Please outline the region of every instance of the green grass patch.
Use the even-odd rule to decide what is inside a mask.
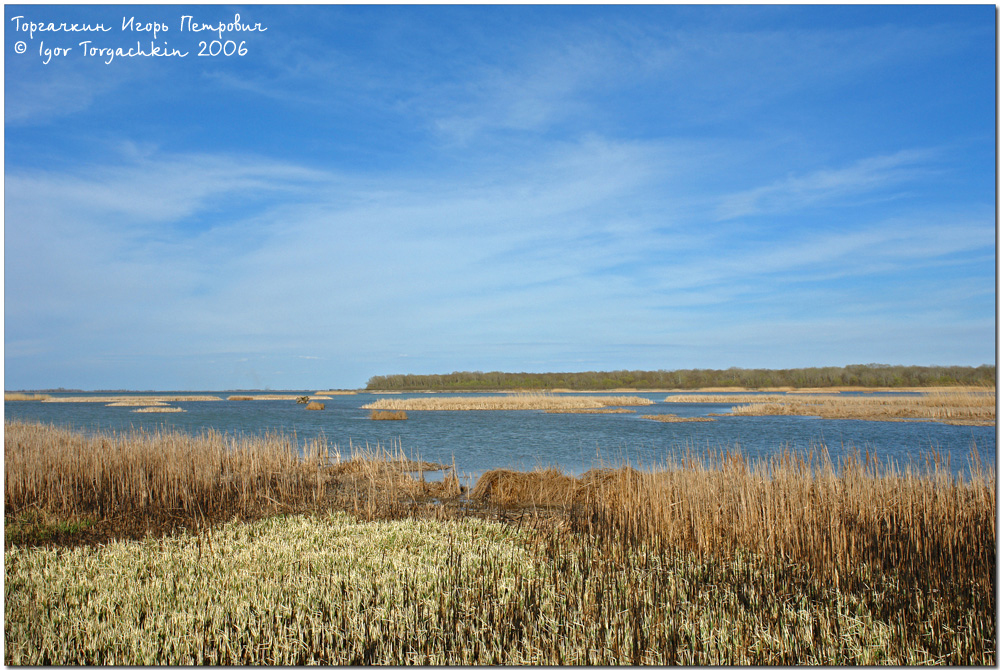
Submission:
[[[52,542],[81,532],[91,528],[94,524],[93,519],[61,519],[50,516],[40,511],[30,510],[14,517],[5,519],[5,546],[16,544],[32,545]]]

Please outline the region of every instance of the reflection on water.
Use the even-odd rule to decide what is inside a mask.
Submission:
[[[372,421],[363,406],[380,396],[369,394],[330,396],[323,411],[308,411],[292,400],[268,400],[170,403],[186,411],[172,414],[133,413],[134,407],[108,407],[101,403],[6,402],[5,418],[30,420],[87,430],[120,430],[166,427],[196,433],[210,428],[234,435],[282,431],[302,442],[322,436],[348,456],[352,447],[400,446],[409,457],[451,466],[453,459],[458,473],[472,479],[490,468],[530,469],[555,465],[569,474],[579,474],[592,467],[613,465],[656,466],[686,453],[737,449],[748,459],[766,458],[785,449],[805,455],[824,445],[834,462],[855,450],[876,452],[880,462],[919,463],[933,449],[950,461],[954,472],[967,471],[972,448],[977,450],[985,470],[995,468],[996,432],[994,427],[953,426],[921,421],[880,422],[788,416],[741,417],[719,416],[712,422],[666,423],[642,419],[640,415],[660,413],[696,417],[727,413],[733,405],[723,403],[665,404],[663,392],[634,394],[653,399],[657,404],[638,408],[635,414],[549,414],[539,411],[409,411],[406,421]],[[229,392],[190,392],[228,397]],[[392,397],[410,397],[424,394],[405,394]],[[308,391],[283,393],[305,395]]]

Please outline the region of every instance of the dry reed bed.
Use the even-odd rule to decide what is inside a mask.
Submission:
[[[865,567],[858,571],[854,590],[815,578],[807,566],[739,551],[723,559],[676,551],[672,547],[607,543],[594,534],[542,530],[469,518],[459,521],[401,520],[363,523],[342,514],[277,517],[251,523],[231,523],[213,531],[68,551],[11,549],[5,553],[6,662],[10,664],[219,665],[389,664],[476,665],[676,665],[813,664],[834,665],[995,664],[995,618],[992,591],[983,591],[972,607],[948,601],[951,592],[932,596],[923,584]]]
[[[705,417],[683,417],[673,414],[657,414],[655,415],[643,415],[639,418],[647,419],[660,422],[669,423],[696,422],[710,422],[715,420],[713,418]]]
[[[132,410],[133,413],[175,413],[186,412],[186,410],[182,408],[170,406],[151,406]]]
[[[407,420],[408,416],[405,411],[372,410],[370,413],[370,420]]]
[[[117,395],[113,396],[77,396],[47,397],[42,402],[51,403],[95,402],[106,403],[143,402],[187,402],[220,401],[219,396],[203,395],[170,395],[150,396]]]
[[[637,410],[622,408],[612,408],[590,409],[585,408],[583,409],[546,409],[544,413],[553,414],[614,414],[635,413]]]
[[[739,606],[752,612],[761,607],[781,608],[803,597],[802,591],[830,589],[868,615],[879,634],[865,644],[877,644],[886,656],[862,662],[862,655],[831,656],[804,654],[803,650],[817,640],[816,620],[795,622],[807,607],[796,606],[784,615],[787,628],[776,632],[787,655],[740,656],[760,638],[745,631],[740,638],[722,634],[723,655],[691,655],[683,662],[740,663],[846,663],[995,663],[996,490],[994,473],[983,471],[974,460],[968,480],[957,478],[940,455],[902,469],[895,464],[881,464],[873,454],[855,454],[834,466],[824,451],[803,456],[788,453],[749,466],[739,454],[690,455],[660,471],[592,470],[575,479],[553,470],[524,473],[497,470],[483,474],[470,496],[503,507],[559,506],[569,511],[571,526],[622,562],[637,554],[662,557],[678,551],[726,571],[748,554],[757,565],[736,588]],[[732,628],[735,621],[724,617],[716,621],[721,630]],[[673,655],[653,661],[639,654],[641,662],[677,662]],[[714,594],[718,579],[712,576],[703,587]],[[800,583],[790,591],[780,583],[786,578]],[[834,638],[848,634],[832,622]],[[635,606],[639,612],[649,612],[646,603]],[[641,639],[642,650],[652,638]]]
[[[51,397],[45,394],[37,394],[18,392],[5,392],[4,397],[5,402],[16,401],[41,401]]]
[[[730,403],[734,404],[739,403],[762,402],[781,402],[787,399],[786,394],[739,394],[735,393],[725,394],[681,394],[668,396],[664,398],[664,403]]]
[[[691,454],[651,471],[597,469],[575,478],[553,470],[524,473],[498,470],[484,474],[469,497],[502,517],[542,508],[563,512],[566,523],[552,527],[507,526],[465,518],[461,523],[406,520],[364,525],[340,515],[281,517],[204,532],[64,551],[12,548],[5,552],[5,627],[7,664],[176,664],[202,662],[233,665],[364,664],[798,664],[995,664],[995,478],[978,467],[960,481],[940,457],[902,468],[859,453],[835,465],[820,451],[804,456],[785,454],[749,465],[738,453]],[[400,513],[399,498],[422,484],[401,472],[410,467],[397,451],[367,451],[373,458],[323,466],[339,457],[319,442],[300,460],[294,443],[282,438],[243,438],[239,443],[211,434],[198,438],[144,432],[85,438],[57,428],[5,423],[5,512],[119,510],[133,514],[207,507],[230,515],[244,501],[246,518],[288,508],[287,503],[323,495],[325,478],[354,476],[353,509],[367,519]]]
[[[227,397],[227,400],[232,401],[270,400],[296,400],[302,396],[283,394],[259,394],[257,395],[235,395]]]
[[[828,397],[803,395],[776,399],[757,399],[733,408],[733,414],[746,416],[773,415],[812,415],[827,418],[862,419],[871,420],[922,419],[960,425],[994,425],[996,420],[996,402],[995,391],[967,391],[963,392],[936,392],[913,396],[846,396]]]
[[[446,469],[443,465],[412,460],[396,442],[393,446],[349,444],[345,454],[322,438],[299,443],[294,436],[274,433],[236,437],[209,430],[197,436],[164,429],[90,435],[42,424],[5,420],[5,517],[11,520],[31,511],[59,519],[99,521],[128,535],[146,529],[212,524],[236,518],[257,518],[263,515],[335,506],[373,518],[383,513],[397,514],[404,508],[428,497],[455,497],[462,491],[453,472],[442,482],[425,482],[409,473]]]
[[[635,396],[558,396],[546,394],[514,394],[504,396],[472,397],[383,399],[364,405],[363,409],[390,410],[438,411],[469,410],[538,410],[577,409],[594,409],[615,406],[638,406],[654,404],[652,400]]]
[[[197,437],[177,432],[136,430],[126,433],[106,433],[93,436],[39,424],[5,421],[5,514],[14,514],[31,507],[51,513],[109,518],[118,515],[137,515],[217,518],[258,514],[262,507],[280,508],[314,500],[323,494],[321,466],[338,457],[322,439],[300,445],[288,437],[277,435],[234,438],[211,430]],[[307,454],[300,459],[300,448]]]

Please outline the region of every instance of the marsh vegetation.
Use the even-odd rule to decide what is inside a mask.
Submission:
[[[5,423],[5,627],[7,664],[304,664],[746,664],[995,664],[995,475],[973,464],[970,477],[957,478],[937,454],[901,466],[862,452],[834,463],[820,447],[808,454],[783,453],[751,464],[735,451],[694,453],[650,467],[596,469],[575,478],[553,469],[532,472],[490,471],[466,492],[451,472],[443,481],[425,482],[418,472],[442,466],[408,460],[398,448],[342,451],[321,439],[303,444],[282,435],[238,439],[210,432],[195,437],[164,431],[90,435],[38,425]]]
[[[715,402],[744,403],[734,407],[732,414],[740,416],[789,415],[807,415],[833,419],[896,420],[931,420],[956,425],[996,425],[996,394],[994,389],[956,391],[938,391],[914,395],[851,396],[807,394],[730,397],[722,396],[675,396],[666,398],[665,402]]]
[[[372,410],[369,416],[371,420],[383,421],[386,420],[406,420],[408,416],[405,411],[399,410],[395,411],[387,410]]]

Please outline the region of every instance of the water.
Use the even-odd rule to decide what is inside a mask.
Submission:
[[[491,468],[529,469],[554,465],[569,474],[579,474],[594,466],[623,464],[654,466],[690,451],[738,449],[746,459],[766,458],[785,449],[803,454],[824,445],[835,462],[855,449],[875,451],[882,463],[892,460],[903,466],[935,450],[950,461],[955,473],[967,472],[974,445],[986,470],[995,469],[996,435],[995,427],[954,426],[930,422],[834,420],[788,416],[741,417],[717,416],[713,422],[663,423],[640,418],[643,414],[671,413],[686,417],[729,413],[733,403],[663,403],[666,393],[630,393],[655,400],[655,405],[635,408],[636,414],[547,414],[541,411],[409,411],[406,421],[372,421],[363,406],[380,398],[427,397],[423,394],[355,394],[325,398],[326,410],[308,411],[292,400],[225,401],[230,392],[185,391],[185,395],[215,395],[224,399],[217,402],[171,402],[185,413],[132,413],[133,407],[108,407],[103,403],[5,402],[5,418],[44,422],[87,431],[167,427],[195,434],[209,428],[230,434],[294,433],[300,443],[321,435],[348,454],[351,446],[400,446],[410,457],[450,465],[453,460],[459,473],[472,480]],[[485,395],[491,394],[433,394],[437,397]],[[280,394],[308,395],[310,391],[284,391]]]

